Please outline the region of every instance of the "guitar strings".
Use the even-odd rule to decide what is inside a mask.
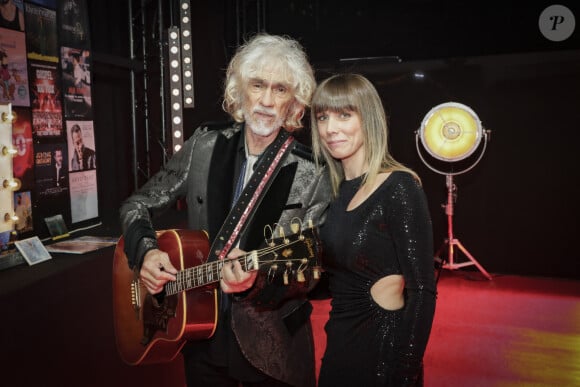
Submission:
[[[224,264],[236,260],[242,264],[243,268],[247,268],[248,257],[255,253],[257,257],[263,257],[281,248],[281,245],[269,246],[260,250],[256,250],[236,258],[227,258],[223,260],[210,262],[197,266],[179,271],[176,276],[176,281],[169,281],[164,287],[167,295],[172,295],[184,290],[202,286],[214,282],[213,278],[220,279],[219,274]],[[301,259],[295,258],[285,258],[281,260],[275,259],[260,262],[259,266],[269,263],[282,261],[287,262],[301,261]],[[282,247],[290,246],[301,241],[301,238],[283,245]],[[202,277],[206,274],[206,282]]]

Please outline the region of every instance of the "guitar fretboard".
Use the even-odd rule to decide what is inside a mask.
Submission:
[[[255,270],[257,269],[257,265],[253,265],[257,257],[255,252],[233,259],[227,259],[208,263],[183,270],[177,273],[175,281],[168,282],[165,286],[165,291],[167,295],[172,295],[184,291],[217,282],[221,279],[220,275],[223,265],[228,262],[235,260],[239,261],[244,271]]]
[[[176,276],[176,281],[172,281],[165,284],[165,291],[166,295],[171,295],[217,282],[221,279],[221,271],[224,264],[237,260],[244,271],[254,271],[265,265],[270,265],[270,272],[274,274],[278,271],[285,272],[287,276],[293,267],[298,271],[302,272],[310,265],[316,262],[316,256],[314,246],[313,239],[300,234],[295,236],[296,240],[291,240],[287,238],[282,238],[282,242],[272,245],[260,250],[255,250],[245,255],[235,258],[214,261],[189,268],[179,271]]]

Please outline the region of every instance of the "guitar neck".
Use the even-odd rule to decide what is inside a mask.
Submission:
[[[234,259],[227,259],[210,262],[180,271],[176,275],[176,281],[166,282],[165,289],[166,295],[170,295],[218,282],[221,278],[221,270],[224,264],[236,260],[240,263],[244,271],[248,271],[257,270],[258,266],[257,261],[257,254],[255,251]]]
[[[287,284],[289,274],[295,273],[300,282],[304,280],[303,272],[309,267],[318,265],[316,258],[316,247],[314,242],[312,227],[298,234],[293,234],[290,238],[282,237],[271,240],[267,247],[259,250],[255,250],[236,258],[213,261],[179,271],[176,276],[176,281],[167,282],[164,287],[166,295],[170,295],[218,282],[221,278],[221,271],[224,264],[237,260],[244,271],[256,271],[262,266],[268,267],[269,276],[282,274],[285,278],[283,283]]]

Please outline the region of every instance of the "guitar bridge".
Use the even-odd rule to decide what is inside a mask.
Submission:
[[[134,309],[139,310],[141,307],[141,291],[140,282],[138,278],[137,280],[135,280],[131,281],[131,303]]]

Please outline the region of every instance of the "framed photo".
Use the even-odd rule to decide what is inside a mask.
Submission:
[[[17,248],[29,265],[32,265],[51,259],[52,257],[40,240],[37,236],[17,241],[14,242]]]
[[[57,239],[69,236],[69,232],[67,228],[63,218],[61,214],[58,214],[44,219],[50,234],[53,239]]]

